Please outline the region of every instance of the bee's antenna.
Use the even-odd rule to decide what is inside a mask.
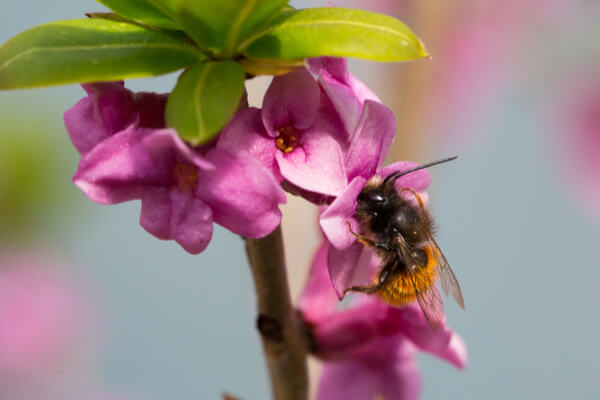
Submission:
[[[457,156],[451,157],[435,161],[412,168],[404,171],[397,171],[389,175],[384,179],[383,184],[384,185],[389,181],[395,182],[399,178],[409,173],[413,172],[433,166],[451,161],[457,159]]]

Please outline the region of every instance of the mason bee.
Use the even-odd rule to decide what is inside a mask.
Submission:
[[[451,295],[464,310],[464,302],[459,283],[434,238],[434,226],[432,218],[419,194],[411,188],[396,189],[395,184],[396,180],[409,173],[456,159],[453,157],[418,166],[404,171],[397,171],[384,178],[376,176],[371,178],[360,193],[357,200],[357,210],[355,216],[359,223],[361,234],[354,232],[348,222],[350,231],[362,245],[371,247],[382,262],[375,283],[370,286],[353,286],[345,290],[377,295],[381,299],[394,306],[402,306],[416,300],[432,328],[439,330],[443,321],[443,305],[440,293],[435,284],[438,277],[446,297]],[[411,195],[414,202],[409,201]]]

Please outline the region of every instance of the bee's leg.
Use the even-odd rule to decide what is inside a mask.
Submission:
[[[353,286],[344,290],[344,297],[347,292],[359,292],[368,294],[372,294],[377,292],[383,287],[387,280],[390,275],[390,271],[397,265],[397,261],[392,261],[383,268],[379,277],[379,281],[376,285],[366,286]]]
[[[365,236],[359,234],[353,231],[351,225],[349,221],[346,221],[347,224],[350,232],[357,240],[360,243],[366,246],[371,247],[376,247],[385,250],[389,251],[392,250],[389,246],[384,243],[380,242],[376,242],[369,238]]]
[[[346,223],[351,234],[362,244],[366,246],[372,247],[376,247],[376,242],[365,236],[359,234],[353,231],[350,221],[346,221]]]
[[[422,209],[426,209],[425,208],[424,202],[422,198],[414,189],[406,187],[407,188],[404,188],[400,189],[400,192],[407,191],[411,192],[415,197],[416,198],[419,205]]]

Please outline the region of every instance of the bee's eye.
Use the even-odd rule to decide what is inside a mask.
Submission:
[[[367,203],[381,203],[385,202],[385,198],[383,194],[379,192],[370,191],[366,192],[364,191],[359,194],[357,201]]]

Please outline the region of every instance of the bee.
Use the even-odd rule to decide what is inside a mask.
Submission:
[[[355,216],[359,223],[361,234],[354,232],[348,221],[350,231],[360,243],[371,248],[382,262],[374,284],[369,286],[354,286],[346,289],[345,293],[350,291],[374,294],[391,305],[396,306],[403,306],[416,300],[430,325],[434,330],[439,330],[443,321],[443,304],[440,293],[435,284],[438,278],[446,296],[452,296],[463,310],[464,302],[458,281],[434,238],[434,224],[431,216],[419,194],[410,187],[396,189],[395,182],[401,177],[413,172],[456,159],[456,156],[421,165],[404,171],[397,171],[384,178],[375,176],[370,179],[358,196]],[[414,196],[414,201],[410,202],[410,196]]]

